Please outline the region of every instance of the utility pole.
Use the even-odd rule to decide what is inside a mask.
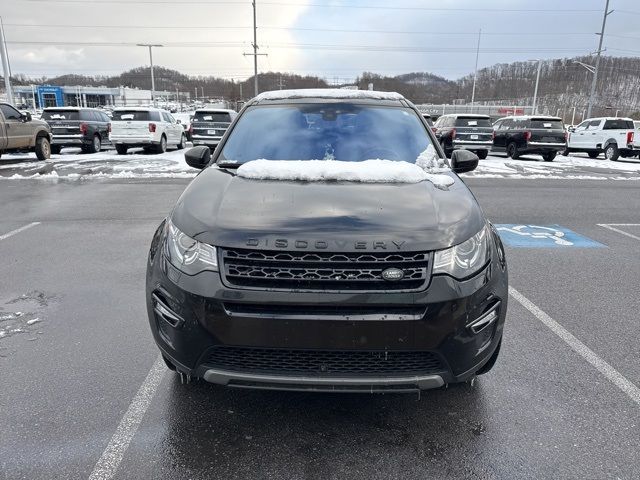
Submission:
[[[199,87],[201,88],[201,97],[203,100],[203,102],[205,97],[204,94],[204,90],[203,86]]]
[[[156,105],[155,96],[155,88],[154,71],[154,67],[152,53],[152,47],[163,47],[163,44],[137,44],[137,46],[148,47],[149,51],[150,64],[151,84],[151,93],[152,103],[154,107]]]
[[[252,47],[253,45],[253,53],[243,53],[244,56],[254,56],[254,95],[258,95],[259,91],[258,84],[258,67],[257,60],[258,56],[266,56],[267,54],[258,53],[257,34],[257,27],[256,4],[256,0],[252,0],[253,14],[253,29],[254,37]]]
[[[2,63],[3,73],[5,85],[6,90],[7,102],[14,106],[14,100],[13,93],[11,85],[10,76],[10,71],[8,61],[8,52],[6,49],[6,42],[4,34],[4,30],[3,23],[0,17],[0,54]]]
[[[475,94],[477,78],[478,62],[481,37],[481,28],[479,31],[478,38],[476,54],[475,66],[474,77],[472,92],[471,104],[473,107],[473,105],[475,101]]]
[[[283,82],[282,77],[282,75],[280,75],[278,84],[277,84],[280,90],[282,90],[285,85]]]
[[[534,91],[532,110],[532,114],[536,116],[537,110],[537,100],[539,83],[541,71],[541,64],[542,60],[538,58],[538,64],[536,80]]]
[[[587,113],[588,117],[591,117],[593,104],[596,88],[598,73],[598,69],[601,55],[606,23],[607,18],[609,14],[613,13],[613,10],[609,11],[608,8],[609,4],[609,0],[606,0],[601,31],[599,35],[600,37],[599,42],[598,49],[596,53],[596,59],[590,94],[589,99]]]
[[[198,99],[197,91],[197,87],[194,87],[195,95],[195,101],[199,100]]]

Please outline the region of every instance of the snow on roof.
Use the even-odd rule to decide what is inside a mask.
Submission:
[[[168,110],[154,107],[139,107],[137,106],[133,107],[129,107],[123,106],[125,107],[117,107],[113,110],[116,112],[121,111],[160,111],[169,113]]]
[[[427,149],[418,158],[416,164],[402,161],[375,159],[354,162],[334,160],[266,160],[262,159],[246,162],[237,169],[238,176],[250,179],[300,181],[310,182],[329,181],[340,181],[370,183],[418,183],[424,181],[428,181],[438,188],[445,189],[455,182],[451,176],[441,173],[449,170],[445,165],[444,160],[433,156],[435,151],[430,144],[431,150]]]
[[[255,97],[255,101],[309,98],[346,99],[366,99],[389,100],[401,100],[405,98],[400,94],[395,92],[385,92],[365,90],[333,89],[299,89],[295,90],[279,90],[264,92]]]
[[[196,112],[200,112],[217,113],[236,113],[236,111],[231,109],[216,108],[212,108],[204,107],[202,108],[198,108],[194,111]]]

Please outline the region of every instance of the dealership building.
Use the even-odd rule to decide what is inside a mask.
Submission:
[[[106,87],[66,86],[33,85],[33,86],[13,86],[15,104],[25,108],[37,108],[41,108],[61,106],[82,106],[87,107],[110,106],[125,106],[148,105],[152,102],[151,90],[143,90],[126,87],[118,87],[114,88]],[[182,101],[188,100],[190,94],[177,92],[155,91],[156,100],[161,98],[167,101],[175,101],[179,96]]]

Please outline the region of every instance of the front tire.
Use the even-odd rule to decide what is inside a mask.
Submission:
[[[181,150],[185,148],[186,144],[186,137],[184,133],[181,136],[180,142],[177,145],[177,149]]]
[[[101,140],[99,136],[98,135],[94,135],[91,144],[87,147],[86,151],[89,153],[96,153],[100,152],[101,148]]]
[[[483,160],[487,158],[488,154],[488,150],[479,150],[478,152],[477,150],[477,155],[480,160]]]
[[[565,148],[561,153],[561,155],[566,157],[567,156],[568,156],[570,152],[568,148]]]
[[[609,144],[605,149],[604,154],[605,152],[605,158],[612,161],[617,161],[620,155],[620,154],[619,150],[616,144]]]
[[[119,155],[125,155],[127,154],[128,146],[126,145],[121,144],[117,144],[116,146],[116,150]]]
[[[520,154],[517,147],[516,143],[512,142],[507,147],[507,156],[514,160],[516,160],[520,158]]]
[[[51,154],[56,154],[56,155],[61,153],[61,148],[63,148],[59,145],[52,145],[50,146],[51,150]]]
[[[165,153],[167,148],[167,141],[166,136],[162,135],[160,142],[156,147],[155,149],[156,153],[161,154]]]
[[[548,152],[542,155],[545,162],[551,162],[555,159],[556,155],[556,154],[555,150],[554,152]]]
[[[595,159],[599,156],[599,152],[597,151],[589,151],[588,154],[589,158],[594,159]]]
[[[51,154],[51,147],[50,142],[48,138],[44,136],[39,136],[36,140],[35,150],[36,156],[39,160],[43,161],[49,159]]]

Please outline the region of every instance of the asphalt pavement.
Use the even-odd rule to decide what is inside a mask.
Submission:
[[[71,181],[3,180],[0,184],[0,253],[3,259],[0,286],[0,479],[152,479],[269,478],[279,479],[464,478],[640,478],[640,365],[637,335],[640,306],[640,186],[636,181],[485,178],[468,178],[467,183],[494,224],[560,226],[600,243],[603,247],[507,248],[512,290],[502,351],[495,369],[472,385],[459,385],[414,395],[344,395],[233,390],[202,383],[183,385],[170,371],[159,367],[157,351],[148,328],[144,302],[144,279],[147,248],[156,226],[168,212],[189,180],[185,179],[100,179]]]

